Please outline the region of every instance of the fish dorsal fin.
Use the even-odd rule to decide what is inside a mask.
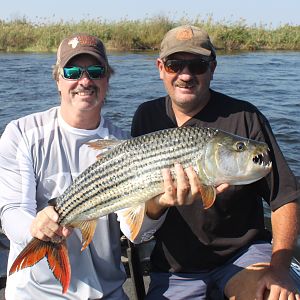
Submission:
[[[85,143],[86,144],[90,147],[95,150],[105,150],[103,149],[109,150],[121,143],[124,141],[122,140],[104,139],[100,139],[98,140],[97,140]],[[97,161],[98,160],[102,157],[103,154],[98,154],[96,157]]]
[[[130,231],[130,240],[134,240],[139,232],[144,218],[145,210],[145,205],[144,203],[138,206],[132,207],[118,211],[118,214],[121,214],[125,220],[129,227]]]
[[[206,185],[201,185],[199,188],[201,195],[202,200],[204,209],[208,209],[209,208],[214,204],[216,197],[216,191],[215,187]]]
[[[102,150],[108,148],[108,149],[113,147],[123,142],[123,140],[109,139],[97,139],[99,140],[91,141],[84,144],[86,144],[90,147],[96,150]]]
[[[82,246],[81,251],[83,251],[89,244],[91,242],[94,235],[97,224],[98,219],[95,219],[91,220],[75,222],[72,222],[71,226],[78,228],[81,230],[82,238]]]

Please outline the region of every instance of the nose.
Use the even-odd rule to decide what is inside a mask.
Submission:
[[[89,84],[91,81],[92,83],[92,81],[89,76],[87,72],[85,71],[83,71],[83,73],[80,79],[79,78],[79,83],[85,85]]]
[[[190,70],[188,65],[185,65],[183,69],[177,74],[182,77],[182,76],[186,76],[189,77],[193,75]]]

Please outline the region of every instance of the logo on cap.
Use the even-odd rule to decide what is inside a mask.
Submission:
[[[188,40],[192,39],[193,35],[193,32],[191,28],[187,28],[180,30],[176,35],[176,39],[179,40]]]
[[[95,37],[91,36],[77,36],[73,38],[68,42],[68,45],[71,45],[73,49],[77,47],[79,43],[82,46],[92,46],[97,47],[97,39]]]
[[[68,45],[71,45],[73,49],[76,48],[79,43],[79,41],[77,37],[76,37],[72,39],[68,42]]]

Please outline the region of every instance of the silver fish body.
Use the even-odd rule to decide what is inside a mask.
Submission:
[[[56,209],[60,216],[59,222],[63,225],[70,224],[74,221],[93,219],[121,209],[142,203],[163,192],[162,168],[174,169],[174,163],[180,163],[184,167],[193,166],[198,173],[201,183],[206,186],[215,186],[225,182],[231,184],[243,184],[250,183],[266,175],[271,169],[268,156],[268,146],[263,143],[250,140],[229,134],[220,130],[195,127],[184,127],[180,128],[163,130],[124,141],[106,153],[97,161],[81,174],[57,201]]]

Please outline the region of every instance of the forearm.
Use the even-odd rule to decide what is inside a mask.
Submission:
[[[11,241],[20,244],[26,244],[30,235],[29,231],[29,227],[36,213],[36,203],[35,199],[36,195],[36,186],[35,175],[33,170],[32,163],[25,144],[22,139],[22,135],[11,123],[6,129],[1,138],[0,143],[0,216],[3,229]]]
[[[30,226],[34,217],[28,213],[20,209],[7,209],[3,214],[1,219],[2,227],[4,232],[11,242],[24,246],[30,241],[32,237],[30,233]]]
[[[152,199],[146,202],[146,213],[148,217],[154,220],[156,220],[160,218],[164,213],[167,209],[167,207],[160,205],[155,196],[155,198]]]
[[[271,266],[278,268],[289,268],[290,264],[293,254],[297,239],[298,233],[299,222],[298,215],[298,204],[295,202],[291,202],[277,209],[276,211],[272,212],[271,218],[272,222],[273,244],[273,252],[271,262]]]

